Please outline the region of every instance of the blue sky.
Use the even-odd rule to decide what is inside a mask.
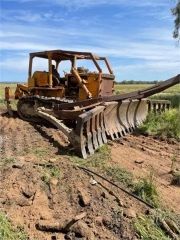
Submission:
[[[175,5],[176,0],[50,0],[0,0],[0,81],[27,81],[28,57],[29,52],[53,49],[59,49],[89,51],[108,57],[114,70],[116,76],[116,80],[120,81],[125,79],[144,80],[161,80],[166,79],[179,73],[180,65],[180,49],[172,37],[173,25],[173,20],[170,9]],[[42,66],[37,63],[37,67],[44,67]]]

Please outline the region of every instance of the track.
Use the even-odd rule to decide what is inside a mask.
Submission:
[[[49,146],[53,141],[55,145],[61,146],[62,149],[69,144],[67,139],[62,133],[58,132],[58,130],[51,126],[51,127],[47,126],[47,127],[27,122],[22,120],[18,118],[12,118],[5,115],[0,117],[0,127],[1,125],[0,134],[1,139],[0,146],[0,155],[2,159],[8,158],[12,158],[19,155],[23,155],[27,153],[31,153],[33,150],[33,148],[45,148]]]

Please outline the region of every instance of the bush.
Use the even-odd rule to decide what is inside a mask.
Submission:
[[[156,136],[160,136],[170,138],[174,138],[178,140],[180,140],[180,111],[177,109],[172,109],[170,110],[160,114],[155,113],[151,112],[148,116],[146,120],[143,125],[139,128],[141,132]]]

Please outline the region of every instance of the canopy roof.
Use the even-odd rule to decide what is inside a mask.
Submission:
[[[74,59],[76,56],[76,59],[95,59],[97,60],[104,59],[100,57],[89,52],[79,52],[75,51],[57,50],[50,50],[48,51],[38,52],[30,53],[30,56],[33,57],[37,57],[44,58],[48,59],[49,56],[51,56],[52,60],[59,61],[63,60]]]

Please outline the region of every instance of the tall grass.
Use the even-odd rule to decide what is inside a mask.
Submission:
[[[170,110],[160,114],[156,114],[151,112],[148,116],[146,120],[143,125],[139,128],[141,132],[156,136],[158,136],[170,138],[174,138],[178,140],[179,142],[180,138],[180,111],[177,109],[170,109]]]
[[[151,99],[165,100],[169,100],[171,103],[171,107],[174,108],[179,108],[180,106],[180,94],[176,93],[159,93],[161,94],[157,94],[151,97]]]
[[[167,236],[165,234],[160,227],[156,225],[152,218],[145,216],[141,216],[136,219],[134,224],[136,232],[137,232],[140,237],[140,239],[145,240],[169,240],[171,239]]]
[[[145,201],[149,203],[155,207],[158,207],[159,205],[159,196],[155,185],[154,184],[153,179],[153,175],[149,174],[151,175],[147,178],[144,178],[142,179],[134,185],[134,193],[138,196]]]

